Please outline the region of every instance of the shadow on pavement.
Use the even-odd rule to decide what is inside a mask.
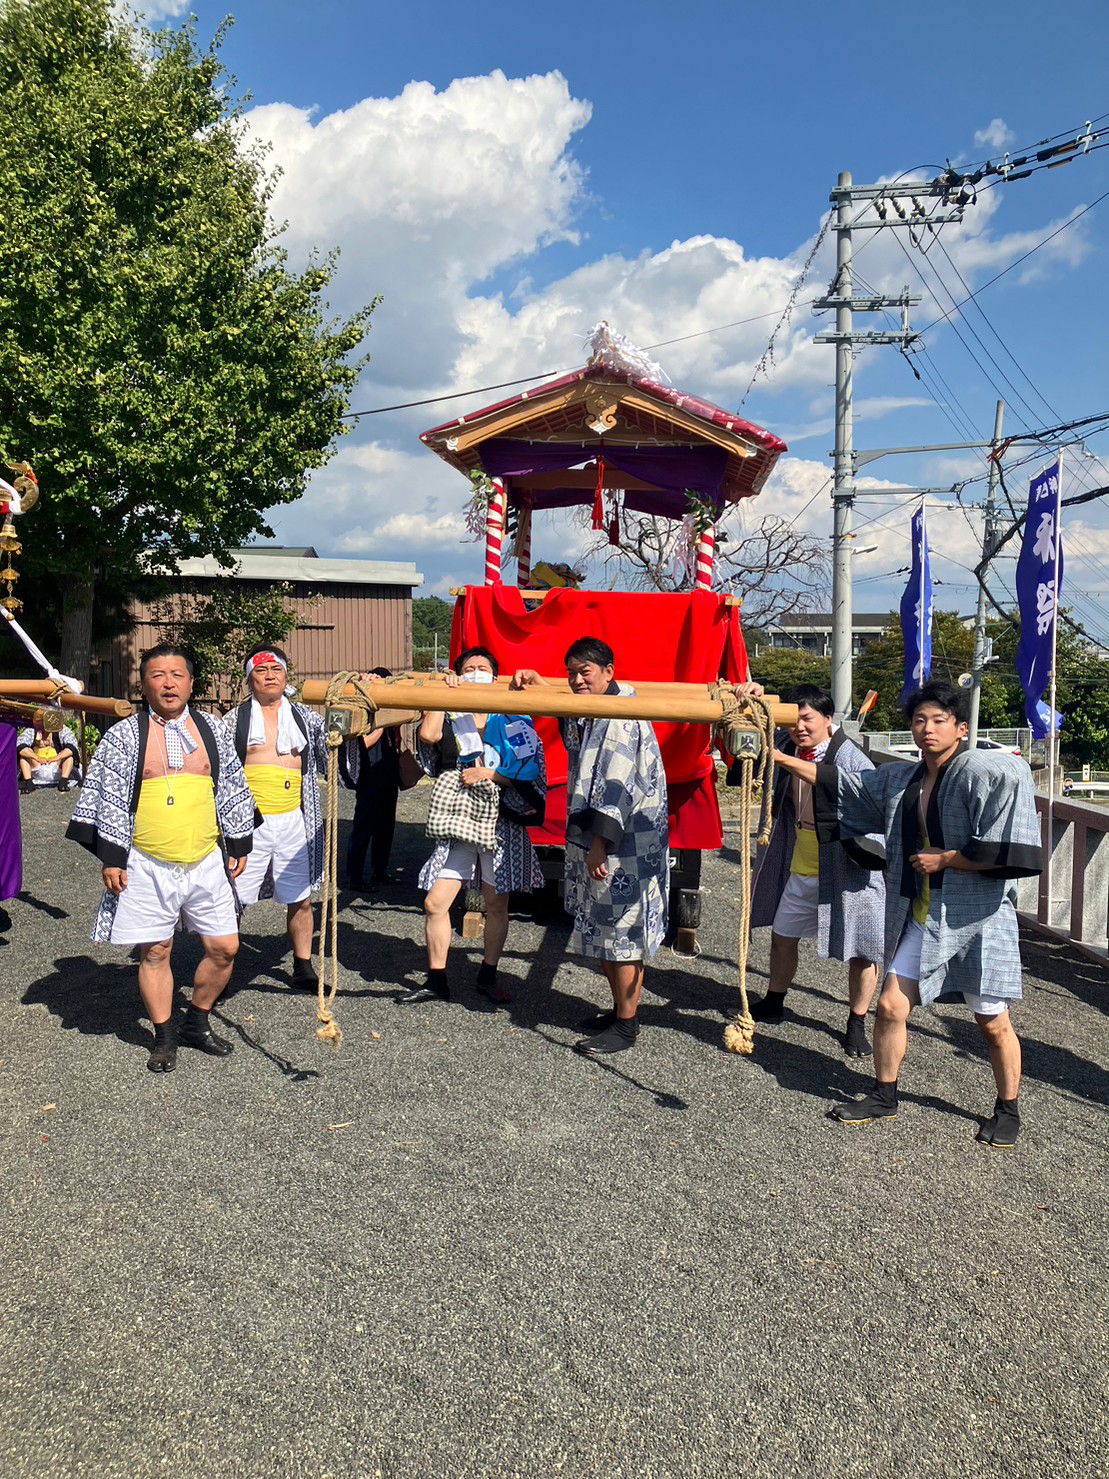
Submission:
[[[113,1036],[130,1045],[149,1046],[150,1035],[140,1021],[143,1010],[137,987],[134,965],[129,961],[118,966],[101,964],[86,956],[58,958],[51,973],[29,984],[22,1000],[24,1005],[44,1005],[60,1022],[63,1028],[94,1036]]]

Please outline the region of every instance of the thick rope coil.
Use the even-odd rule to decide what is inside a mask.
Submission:
[[[740,789],[740,857],[741,879],[739,932],[737,955],[740,1008],[735,1019],[723,1030],[726,1050],[744,1055],[752,1055],[754,1045],[754,1020],[750,1012],[746,984],[750,930],[752,884],[751,829],[755,767],[754,756],[739,756],[741,782]],[[737,727],[741,713],[759,733],[761,742],[758,760],[758,777],[762,787],[757,843],[761,848],[769,844],[772,828],[772,798],[774,774],[774,726],[772,706],[765,698],[736,693],[730,685],[720,684],[713,686],[712,697],[722,703],[722,725],[727,746],[729,733]]]

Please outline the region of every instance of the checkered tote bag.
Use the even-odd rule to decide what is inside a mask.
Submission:
[[[435,780],[430,800],[426,826],[427,835],[434,839],[448,839],[472,845],[482,851],[494,851],[496,842],[496,825],[499,809],[499,789],[493,781],[485,780],[466,786],[458,769],[450,769],[442,772]]]

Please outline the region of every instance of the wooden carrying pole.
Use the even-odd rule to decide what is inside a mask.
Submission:
[[[35,702],[46,698],[64,710],[126,718],[135,712],[135,706],[126,700],[88,695],[58,688],[48,681],[30,680],[23,682],[16,680],[0,680],[0,696]]]
[[[712,684],[708,683],[629,679],[625,681],[636,690],[637,695],[710,696]],[[323,704],[328,684],[323,680],[307,680],[303,685],[301,700],[306,703]],[[398,681],[445,685],[446,675],[441,673],[403,672],[394,675]],[[562,692],[572,692],[565,676],[548,676],[544,680],[549,687]],[[506,690],[512,681],[510,675],[502,675],[493,679],[493,685]],[[778,694],[765,694],[770,703],[778,703]]]
[[[539,684],[518,691],[492,684],[466,684],[450,688],[438,681],[410,680],[394,681],[374,680],[364,684],[369,695],[381,709],[402,709],[411,711],[494,713],[563,718],[623,718],[665,722],[719,724],[726,718],[726,704],[720,699],[712,698],[706,686],[697,692],[673,694],[637,693],[633,696],[575,694],[566,689]],[[797,705],[773,704],[773,722],[780,727],[790,727],[797,723]],[[306,702],[321,703],[326,699],[328,684],[321,680],[308,680],[301,693]],[[355,689],[348,685],[342,696],[356,698]]]

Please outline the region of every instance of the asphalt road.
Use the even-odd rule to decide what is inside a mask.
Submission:
[[[393,993],[420,977],[421,790],[403,797],[395,889],[342,903],[341,1050],[318,1044],[310,999],[290,991],[281,909],[254,908],[222,1016],[237,1050],[224,1062],[182,1050],[176,1074],[150,1076],[132,962],[87,940],[99,879],[93,859],[60,837],[71,799],[51,792],[24,800],[26,882],[0,943],[0,1116],[7,1209],[0,1356],[0,1474],[17,1476],[459,1479],[546,1475],[638,1479],[749,1475],[925,1479],[1079,1479],[1106,1474],[1106,1160],[1109,972],[1031,936],[1026,941],[1024,1137],[1016,1152],[990,1152],[973,1143],[979,1117],[992,1109],[993,1085],[969,1015],[946,1007],[914,1022],[898,1119],[854,1132],[826,1120],[828,1105],[869,1081],[838,1049],[845,1008],[842,974],[805,948],[791,1015],[744,1060],[721,1050],[722,1014],[734,1000],[737,870],[734,851],[707,861],[704,953],[694,961],[665,952],[651,971],[638,1049],[602,1066],[570,1052],[577,1019],[606,996],[597,975],[566,955],[563,921],[515,915],[504,968],[518,990],[510,1011],[483,1011],[471,984],[479,954],[455,942],[451,1004],[399,1008]],[[187,981],[196,950],[179,944],[178,981]],[[753,987],[761,987],[766,942],[753,948]]]

